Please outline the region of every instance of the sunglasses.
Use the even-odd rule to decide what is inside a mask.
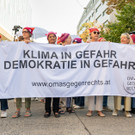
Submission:
[[[21,33],[28,33],[28,31],[24,31]]]
[[[98,34],[99,36],[100,32],[98,32],[94,31],[93,33],[96,34]]]

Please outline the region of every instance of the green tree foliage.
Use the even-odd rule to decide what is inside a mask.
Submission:
[[[131,4],[135,6],[135,0],[102,0],[103,4],[105,2],[107,2],[107,6],[108,6],[107,10],[107,14],[113,13],[111,12],[115,9],[119,11],[120,9],[121,11],[121,8],[130,3],[133,3]]]
[[[132,32],[130,31],[135,31],[135,6],[131,4],[126,4],[125,6],[120,9],[122,10],[117,11],[117,16],[116,14],[117,21],[113,23],[108,23],[110,24],[104,25],[101,29],[101,36],[105,38],[107,40],[112,42],[116,42],[119,43],[120,41],[120,36],[121,34],[126,32],[127,33]]]

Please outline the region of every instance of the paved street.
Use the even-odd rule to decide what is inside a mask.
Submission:
[[[59,118],[55,118],[53,115],[49,118],[45,118],[43,117],[44,111],[44,104],[38,101],[32,101],[32,112],[33,116],[29,118],[25,118],[23,117],[25,111],[23,106],[22,110],[21,117],[17,119],[12,119],[11,117],[12,115],[15,111],[15,105],[12,99],[11,101],[10,99],[9,103],[8,118],[2,119],[0,119],[0,135],[134,135],[135,133],[135,115],[133,115],[133,118],[126,118],[121,110],[120,115],[119,117],[113,117],[110,112],[105,112],[106,116],[107,117],[103,118],[99,117],[95,112],[93,117],[86,117],[87,107],[84,109],[77,110],[75,114],[69,114],[67,113]],[[113,99],[111,96],[109,99],[109,105],[112,109],[113,105]]]

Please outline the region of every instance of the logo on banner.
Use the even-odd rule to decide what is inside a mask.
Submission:
[[[130,94],[133,95],[135,94],[135,75],[131,74],[133,75],[130,75],[125,78],[124,87],[125,91]]]

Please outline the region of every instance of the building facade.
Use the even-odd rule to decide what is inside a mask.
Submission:
[[[0,0],[0,35],[2,35],[2,38],[6,40],[13,40],[13,36],[14,34],[13,30],[12,30],[15,25],[20,25],[22,27],[26,26],[30,26],[32,22],[32,9],[30,5],[29,0]]]
[[[110,15],[106,14],[107,7],[106,3],[102,3],[102,0],[90,0],[86,7],[85,6],[84,11],[77,27],[77,30],[78,32],[82,24],[90,21],[91,22],[95,21],[100,24],[108,24],[106,23],[111,22],[115,20],[115,12],[112,12]],[[80,33],[78,34],[81,34],[81,30]]]

